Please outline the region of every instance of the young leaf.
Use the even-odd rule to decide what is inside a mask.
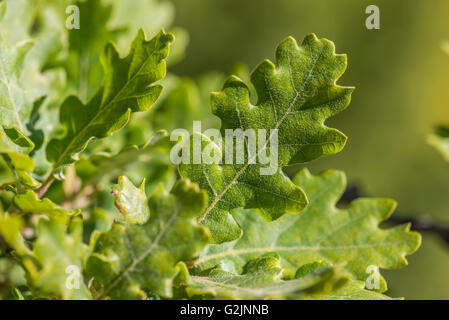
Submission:
[[[82,220],[78,218],[73,219],[69,225],[57,219],[40,219],[36,229],[37,238],[33,245],[32,250],[28,249],[21,234],[24,222],[21,216],[0,213],[0,233],[6,241],[16,252],[27,274],[28,283],[41,297],[67,299],[91,299],[90,293],[83,281],[82,274],[84,263],[90,252],[89,248],[82,242]]]
[[[82,241],[82,219],[76,218],[70,222],[69,226],[54,219],[47,220],[43,219],[39,220],[37,228],[37,238],[31,255],[24,257],[24,264],[29,275],[30,283],[42,296],[66,299],[91,299],[91,295],[84,282],[82,272],[85,261],[89,254],[89,249]]]
[[[79,153],[85,149],[89,141],[94,138],[102,138],[110,135],[127,124],[131,112],[136,112],[148,110],[162,92],[162,86],[154,83],[165,76],[165,59],[168,55],[168,48],[173,39],[173,35],[162,31],[152,39],[147,41],[143,30],[140,30],[131,47],[130,54],[121,60],[116,49],[111,43],[107,45],[101,56],[105,75],[104,84],[95,96],[85,105],[77,98],[73,96],[68,98],[63,104],[60,111],[60,121],[66,128],[66,135],[61,139],[52,139],[47,146],[47,158],[54,163],[54,174],[63,167],[76,161]]]
[[[353,88],[339,86],[335,84],[346,68],[346,55],[335,55],[334,44],[326,39],[318,40],[314,34],[306,36],[299,48],[294,39],[290,37],[281,42],[276,51],[276,65],[267,60],[260,64],[251,75],[251,81],[256,89],[258,101],[254,106],[250,101],[248,87],[237,77],[229,77],[221,92],[212,94],[212,112],[222,120],[222,135],[226,129],[267,129],[267,140],[257,151],[257,156],[266,151],[269,143],[272,144],[273,135],[268,129],[278,129],[278,170],[272,175],[260,175],[260,169],[268,166],[259,164],[249,164],[257,157],[247,158],[243,165],[227,164],[222,165],[190,164],[179,165],[181,175],[196,182],[209,193],[209,204],[199,217],[199,221],[209,227],[213,237],[212,241],[218,243],[234,240],[241,235],[240,229],[230,213],[232,209],[241,207],[257,209],[260,215],[269,221],[275,220],[285,213],[298,213],[306,207],[308,201],[302,190],[291,182],[282,172],[282,167],[298,163],[302,163],[339,152],[345,144],[346,136],[337,130],[329,128],[324,125],[325,120],[346,108],[349,103]],[[205,142],[206,146],[213,142]]]
[[[248,261],[266,252],[278,252],[281,257],[281,263],[286,275],[293,275],[298,266],[320,260],[327,261],[335,265],[343,263],[345,270],[349,271],[356,279],[365,280],[369,275],[366,267],[373,266],[390,269],[402,267],[407,264],[405,256],[416,251],[420,244],[420,235],[409,231],[410,224],[402,225],[389,229],[381,229],[377,226],[392,214],[396,204],[392,199],[358,199],[345,209],[339,209],[335,206],[346,185],[345,175],[341,171],[328,170],[316,176],[311,175],[307,169],[302,169],[293,180],[302,187],[309,196],[310,203],[307,209],[300,215],[282,217],[278,220],[269,224],[265,223],[257,214],[242,210],[235,214],[237,220],[245,231],[241,238],[233,242],[217,245],[210,245],[200,257],[191,264],[195,266],[196,272],[214,267],[223,260],[232,260],[240,271]],[[386,283],[379,274],[379,291],[386,291]]]
[[[0,98],[2,109],[0,116],[0,124],[6,131],[15,130],[16,134],[6,132],[7,136],[14,142],[13,136],[22,137],[21,142],[28,139],[26,148],[28,153],[35,145],[26,137],[30,132],[30,119],[35,101],[48,93],[43,91],[48,89],[47,85],[51,78],[46,75],[42,75],[39,68],[42,63],[43,56],[48,45],[43,38],[32,39],[29,33],[34,17],[35,11],[31,2],[24,0],[16,0],[12,1],[1,1],[0,6],[0,48]],[[45,32],[41,37],[48,36]],[[22,142],[19,147],[25,147]]]
[[[209,241],[209,233],[206,228],[197,224],[194,219],[207,202],[206,192],[200,190],[198,186],[182,179],[173,188],[169,194],[161,186],[149,198],[150,218],[144,225],[128,225],[114,224],[111,230],[100,237],[95,253],[88,259],[87,270],[88,274],[94,277],[102,285],[102,289],[98,295],[98,299],[109,297],[113,299],[133,299],[146,297],[146,292],[152,292],[164,297],[170,297],[172,293],[172,283],[179,270],[178,262],[188,260],[198,255]]]
[[[67,222],[70,217],[80,214],[80,210],[67,210],[57,205],[47,198],[40,200],[37,196],[35,192],[31,190],[25,190],[24,192],[16,195],[13,199],[15,205],[21,212],[27,213],[31,212],[38,213],[46,215],[51,218],[55,219],[59,219],[60,221]]]
[[[191,297],[197,296],[210,297],[217,299],[298,299],[303,298],[313,292],[325,292],[339,286],[347,281],[347,279],[339,275],[334,268],[328,267],[320,268],[305,276],[297,279],[287,280],[282,280],[282,275],[283,271],[279,262],[279,256],[275,255],[264,255],[247,263],[242,274],[236,274],[234,270],[230,269],[226,265],[218,266],[211,270],[207,276],[191,276],[187,281],[186,290],[187,294]]]
[[[113,186],[112,194],[115,196],[115,205],[128,223],[133,224],[143,224],[147,222],[150,216],[150,211],[147,198],[145,192],[145,180],[143,180],[139,188],[136,188],[128,178],[124,176],[120,176],[118,180],[118,184]]]
[[[1,148],[0,152],[4,154],[14,152],[29,154],[36,163],[40,170],[45,170],[41,160],[35,158],[34,153],[41,147],[44,137],[43,132],[36,128],[40,115],[35,112],[38,105],[42,103],[44,94],[53,99],[59,86],[50,87],[60,80],[60,72],[56,72],[41,74],[41,67],[48,54],[58,46],[55,37],[55,28],[48,27],[47,21],[51,20],[46,11],[38,12],[45,19],[44,23],[40,23],[36,32],[37,18],[34,1],[20,0],[0,2],[0,61],[0,100],[2,108],[0,114]],[[27,171],[15,166],[11,166],[20,183],[31,188],[36,188],[40,185]],[[46,128],[51,127],[51,122],[46,122]],[[8,151],[4,150],[4,144],[8,145]],[[31,38],[32,28],[34,31]]]

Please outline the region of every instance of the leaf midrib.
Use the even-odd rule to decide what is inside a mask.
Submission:
[[[142,64],[139,68],[137,72],[133,75],[109,102],[105,106],[98,108],[99,112],[72,138],[69,144],[64,150],[64,151],[58,159],[54,166],[55,170],[59,167],[64,158],[73,145],[74,141],[93,123],[97,120],[101,113],[100,111],[108,108],[115,103],[117,98],[140,73],[140,72],[146,64],[150,58],[154,56],[154,50]]]
[[[209,213],[226,193],[236,182],[241,175],[245,172],[251,162],[262,152],[266,149],[273,136],[273,131],[261,149],[250,159],[247,162],[236,174],[233,178],[214,199],[208,206],[203,213],[198,219],[199,224],[205,220]],[[274,130],[278,129],[288,115],[295,104],[299,96],[303,94],[305,89],[306,89],[306,85],[309,81],[313,71],[316,66],[318,61],[321,57],[326,46],[322,46],[318,55],[314,58],[308,74],[304,80],[303,79],[303,84],[301,89],[297,91],[293,85],[293,72],[290,66],[290,73],[292,80],[292,87],[296,92],[295,96],[289,105],[286,111],[281,118],[275,125]]]
[[[167,230],[171,225],[177,216],[179,214],[175,212],[170,217],[165,225],[161,229],[148,249],[146,250],[137,258],[115,278],[111,284],[99,295],[97,299],[100,300],[107,296],[108,293],[117,285],[118,285],[123,278],[135,269],[138,264],[139,264],[158,246],[161,239]]]
[[[223,252],[206,256],[193,261],[188,265],[191,267],[196,266],[208,261],[216,259],[223,258],[229,256],[238,256],[247,254],[260,253],[265,253],[283,251],[283,252],[290,251],[318,251],[346,250],[359,249],[372,248],[380,246],[391,245],[395,245],[399,243],[403,243],[403,241],[397,240],[399,241],[381,242],[373,244],[358,244],[352,245],[330,246],[298,246],[276,247],[277,246],[269,247],[261,247],[244,249],[240,249],[230,250]]]

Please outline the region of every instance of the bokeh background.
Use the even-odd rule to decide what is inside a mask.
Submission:
[[[228,72],[236,62],[242,62],[252,69],[265,58],[273,59],[275,46],[289,34],[301,41],[305,34],[312,32],[334,41],[338,53],[348,53],[349,67],[339,83],[356,87],[351,105],[347,110],[330,120],[328,124],[342,130],[349,138],[347,146],[340,154],[306,164],[314,174],[329,167],[346,171],[349,183],[361,187],[366,195],[378,197],[389,197],[398,201],[398,215],[424,215],[449,226],[449,165],[426,141],[428,134],[436,123],[449,123],[449,57],[441,48],[442,41],[449,40],[449,0],[422,1],[418,0],[378,0],[374,1],[352,0],[215,0],[173,0],[176,16],[173,24],[184,28],[191,36],[184,60],[170,68],[178,75],[198,76],[206,71]],[[389,282],[389,295],[411,299],[449,299],[449,247],[433,234],[423,234],[423,244],[419,251],[408,258],[409,266],[403,269],[383,272]],[[380,7],[380,30],[367,30],[365,26],[365,9],[370,3]]]

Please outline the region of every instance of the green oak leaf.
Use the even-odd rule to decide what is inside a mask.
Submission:
[[[74,218],[68,224],[57,219],[40,219],[37,224],[36,231],[36,237],[31,251],[26,245],[21,233],[24,226],[24,221],[21,215],[16,214],[0,213],[0,234],[15,251],[27,275],[28,284],[39,297],[66,299],[90,299],[91,295],[83,281],[82,272],[86,258],[90,255],[92,245],[89,247],[84,244],[82,240],[83,227],[81,218]],[[97,235],[92,237],[92,243],[96,240]]]
[[[329,170],[315,176],[311,175],[307,169],[303,169],[294,177],[294,182],[305,190],[309,198],[310,203],[307,209],[300,215],[287,215],[267,225],[256,213],[243,210],[236,212],[235,217],[245,231],[241,238],[235,241],[218,245],[210,245],[201,256],[189,265],[195,267],[196,272],[214,267],[224,260],[233,261],[239,271],[250,260],[264,253],[277,252],[281,257],[281,263],[286,275],[293,275],[298,266],[320,260],[328,261],[334,265],[345,264],[343,268],[359,280],[365,280],[370,274],[366,271],[369,266],[388,269],[397,268],[407,265],[406,256],[416,251],[420,244],[421,237],[418,233],[409,231],[410,225],[406,224],[387,229],[381,229],[378,225],[392,214],[396,204],[392,199],[360,198],[351,203],[349,207],[342,209],[336,208],[336,203],[345,189],[346,181],[344,173],[336,170]],[[379,291],[386,291],[386,281],[379,275]]]
[[[168,55],[169,45],[173,40],[173,35],[162,31],[151,40],[146,41],[144,31],[140,30],[131,47],[129,55],[121,60],[113,44],[107,45],[101,56],[105,74],[104,83],[95,96],[85,105],[77,98],[73,96],[67,98],[61,107],[60,114],[60,122],[67,128],[64,138],[51,140],[47,147],[47,158],[54,163],[54,173],[58,173],[59,169],[74,162],[78,159],[78,154],[84,150],[91,139],[96,138],[104,138],[119,130],[126,125],[130,117],[130,113],[148,110],[162,92],[162,85],[153,83],[165,76],[165,59]]]
[[[45,95],[53,75],[41,74],[39,69],[51,44],[47,42],[50,30],[41,31],[34,40],[29,31],[32,25],[34,17],[33,2],[25,0],[8,0],[0,3],[0,82],[0,105],[2,109],[0,116],[0,125],[6,130],[17,130],[17,135],[26,138],[30,133],[33,109],[35,101]],[[32,142],[28,140],[27,152],[35,147]]]
[[[82,272],[86,258],[89,256],[90,250],[82,241],[83,226],[81,218],[75,218],[67,225],[55,219],[46,220],[40,218],[36,231],[37,235],[37,239],[34,243],[32,253],[22,259],[27,272],[30,284],[42,297],[57,298],[66,300],[70,299],[83,300],[92,298],[90,293],[84,281]]]
[[[139,188],[136,188],[128,178],[124,176],[120,176],[118,179],[118,184],[113,186],[112,193],[115,198],[115,204],[116,206],[124,217],[125,221],[131,224],[143,224],[147,222],[150,216],[150,210],[147,197],[145,193],[145,178],[142,182]]]
[[[118,218],[116,212],[105,210],[101,208],[96,207],[89,211],[84,221],[84,237],[85,241],[89,241],[89,240],[94,232],[101,233],[109,231],[114,223]]]
[[[304,298],[312,293],[318,294],[318,292],[322,293],[333,292],[334,288],[338,287],[347,282],[347,278],[338,274],[335,268],[327,267],[318,268],[306,275],[296,279],[282,280],[283,272],[277,253],[273,255],[268,254],[249,261],[245,266],[241,274],[236,273],[233,269],[225,264],[216,267],[211,270],[207,276],[190,276],[187,281],[186,290],[188,296],[192,297],[199,296],[217,299],[299,299]]]
[[[24,186],[35,189],[41,185],[31,176],[31,172],[34,170],[35,166],[33,159],[28,155],[26,153],[25,149],[32,145],[32,142],[26,137],[21,134],[16,128],[6,129],[0,128],[0,153],[10,169],[14,172],[17,180],[14,184],[18,182]]]
[[[46,11],[39,12],[44,22],[36,29],[36,8],[37,4],[33,1],[21,0],[8,0],[0,3],[0,88],[0,104],[2,111],[0,115],[0,146],[0,153],[7,154],[14,152],[29,154],[37,165],[41,167],[40,160],[35,159],[34,152],[41,147],[44,138],[43,132],[36,127],[40,116],[36,111],[38,105],[42,103],[44,94],[54,97],[56,88],[49,88],[59,81],[60,83],[60,72],[41,73],[41,67],[49,52],[56,50],[58,41],[54,38],[55,30],[49,27],[47,21],[51,20]],[[37,188],[39,184],[30,173],[12,165],[11,169],[15,172],[17,180],[26,187]],[[51,122],[47,122],[46,127],[51,126]]]
[[[138,30],[143,29],[147,35],[155,35],[161,28],[170,26],[173,19],[174,6],[166,1],[152,0],[87,0],[65,1],[61,0],[56,3],[45,4],[44,8],[52,7],[61,14],[56,19],[59,25],[65,26],[67,16],[64,11],[68,5],[75,5],[79,8],[81,28],[77,29],[64,30],[68,39],[68,50],[67,54],[54,57],[47,62],[44,69],[53,69],[61,66],[67,73],[68,91],[79,95],[82,101],[89,101],[100,86],[103,73],[101,67],[97,62],[103,48],[110,41],[116,42],[119,54],[125,53]],[[168,63],[181,59],[188,41],[188,36],[184,30],[179,28],[169,29],[174,33],[177,40],[172,48]]]
[[[108,24],[112,10],[112,4],[104,5],[104,0],[89,0],[87,1],[75,1],[74,5],[78,6],[80,15],[80,28],[68,30],[69,52],[65,61],[60,62],[66,70],[69,84],[80,97],[82,101],[90,100],[101,85],[103,71],[100,64],[98,63],[98,59],[104,46],[110,41],[114,41],[119,30],[114,29],[110,30]],[[51,65],[46,67],[52,67]]]
[[[207,196],[205,192],[199,189],[197,185],[185,180],[179,180],[170,193],[166,192],[163,187],[156,189],[149,199],[150,218],[144,225],[132,225],[114,224],[109,232],[104,233],[98,241],[96,249],[87,262],[87,272],[102,285],[96,298],[128,299],[145,298],[148,291],[167,297],[172,296],[172,286],[173,280],[180,270],[178,265],[179,261],[186,261],[200,254],[209,240],[210,236],[206,228],[197,224],[195,218],[207,202]]]
[[[7,129],[14,128],[20,131],[22,135],[26,134],[25,122],[31,113],[33,103],[30,99],[25,88],[23,88],[20,79],[20,74],[23,67],[24,58],[32,45],[32,40],[21,42],[12,48],[8,48],[4,43],[0,43],[0,79],[1,83],[0,90],[0,102],[2,106],[2,111],[0,114],[0,122],[3,128]]]
[[[383,294],[371,290],[365,289],[365,282],[361,281],[353,280],[346,283],[339,287],[334,290],[330,290],[327,292],[321,292],[317,291],[303,297],[303,299],[326,300],[387,300],[391,298]],[[320,268],[332,265],[326,261],[317,261],[304,265],[297,270],[295,274],[295,278],[303,277]]]
[[[2,29],[1,34],[2,39],[9,45],[13,45],[30,38],[29,32],[33,22],[34,7],[35,3],[33,1],[23,0],[3,0],[0,7],[0,12]]]
[[[0,124],[5,130],[15,130],[18,136],[26,138],[26,121],[32,111],[33,101],[26,89],[22,83],[21,74],[25,64],[25,59],[29,51],[33,44],[33,41],[29,39],[23,39],[26,35],[22,34],[23,28],[19,28],[15,31],[11,30],[16,21],[15,19],[6,19],[5,16],[11,17],[23,10],[15,10],[14,4],[9,1],[0,3],[0,27],[2,31],[0,35],[0,105],[2,109],[0,113]],[[19,38],[12,44],[12,35],[5,33],[6,30],[15,32],[13,34]],[[29,146],[31,150],[34,146],[28,138]],[[11,139],[16,144],[17,140]],[[22,148],[24,144],[19,144]],[[7,134],[8,138],[11,135]]]
[[[25,223],[21,215],[17,214],[12,214],[8,213],[0,212],[0,236],[19,254],[26,254],[30,253],[30,251],[26,244],[21,232],[25,225]]]
[[[67,223],[71,216],[75,216],[80,214],[80,210],[67,210],[57,205],[47,198],[39,199],[34,191],[30,190],[26,190],[22,193],[16,194],[13,199],[14,205],[21,211],[25,213],[38,213],[43,214],[51,218],[55,219],[59,219]]]
[[[274,142],[270,129],[278,129],[278,170],[271,175],[260,175],[260,168],[268,169],[267,165],[251,164],[251,160],[256,160],[255,154],[246,158],[244,164],[191,164],[180,164],[179,169],[182,176],[198,183],[209,194],[209,204],[199,217],[199,221],[207,226],[211,231],[214,244],[237,239],[241,234],[240,228],[232,216],[230,211],[236,208],[255,208],[266,221],[274,221],[287,212],[294,214],[304,210],[307,204],[307,199],[301,188],[293,184],[282,171],[282,167],[294,164],[307,162],[317,158],[337,153],[343,148],[347,139],[345,135],[324,125],[326,119],[340,112],[348,106],[353,88],[337,86],[336,82],[346,69],[346,55],[335,55],[334,44],[326,39],[318,39],[312,34],[305,37],[300,47],[291,36],[281,42],[276,51],[276,65],[266,59],[251,73],[251,81],[255,88],[258,100],[255,105],[251,104],[248,87],[239,78],[232,76],[227,80],[222,91],[211,95],[212,112],[222,120],[222,137],[227,129],[267,129],[267,137],[257,150],[257,156],[268,150]],[[204,138],[203,143],[204,148],[214,143]]]

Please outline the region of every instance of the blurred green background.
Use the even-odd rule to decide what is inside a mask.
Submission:
[[[447,85],[449,78],[449,56],[441,50],[441,42],[449,39],[449,1],[387,0],[382,1],[336,0],[175,0],[176,17],[173,25],[185,28],[190,33],[190,42],[184,60],[170,69],[178,74],[196,76],[211,69],[226,72],[238,61],[245,63],[252,69],[265,58],[273,59],[275,46],[286,36],[292,35],[300,42],[305,34],[312,32],[334,41],[338,53],[348,53],[349,68],[338,83],[357,87],[350,108],[327,123],[345,132],[349,139],[346,148],[338,155],[316,161],[307,165],[314,173],[329,168],[341,169],[347,173],[349,183],[363,187],[365,195],[392,198],[398,201],[400,213],[427,215],[449,225],[449,166],[435,150],[426,143],[426,137],[435,123],[449,123],[449,92]],[[415,299],[449,299],[449,247],[433,235],[424,234],[422,248],[409,259],[409,266],[403,269],[383,272],[389,283],[389,295]],[[380,30],[367,30],[365,26],[365,9],[370,3],[380,7]]]

